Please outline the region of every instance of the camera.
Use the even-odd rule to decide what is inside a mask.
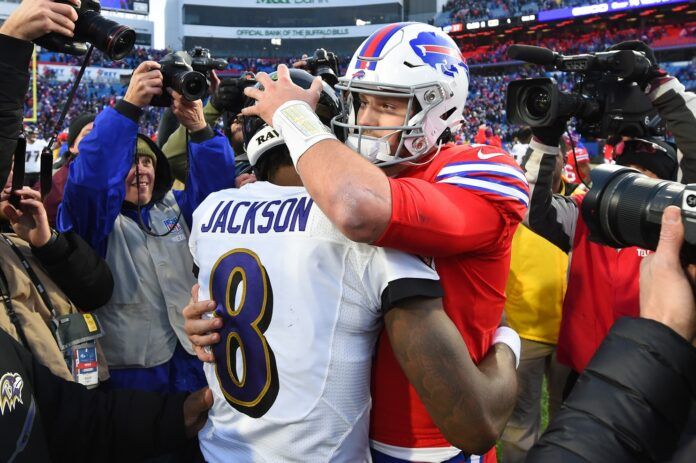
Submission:
[[[662,214],[665,208],[671,205],[680,206],[685,230],[685,242],[682,252],[687,263],[696,263],[696,184],[685,185],[675,182],[650,178],[631,168],[614,165],[601,165],[591,171],[592,186],[582,203],[582,214],[590,232],[590,240],[616,248],[636,246],[655,251],[659,238]]]
[[[206,76],[202,73],[193,69],[191,56],[185,50],[166,54],[159,62],[161,66],[160,70],[163,76],[163,89],[169,87],[180,94],[189,101],[193,101],[201,99],[205,97],[208,89],[208,82]],[[151,106],[156,106],[163,107],[170,106],[172,102],[171,96],[165,91],[163,93],[152,98]]]
[[[333,88],[338,82],[338,60],[336,56],[333,52],[327,52],[324,48],[319,48],[314,53],[313,57],[306,59],[306,68],[311,75],[319,76]]]
[[[591,138],[606,138],[610,135],[620,135],[639,137],[649,133],[650,114],[654,112],[651,102],[635,82],[647,74],[651,65],[643,53],[628,50],[624,50],[565,56],[541,47],[513,45],[508,49],[508,57],[540,65],[548,65],[557,70],[578,74],[578,79],[570,92],[564,92],[553,78],[524,79],[511,82],[508,87],[506,109],[509,121],[515,124],[543,127],[550,126],[572,117],[576,117],[576,129],[581,135]]]
[[[199,46],[197,46],[189,52],[191,59],[191,65],[193,69],[205,75],[209,79],[211,70],[226,70],[228,63],[225,59],[219,58],[212,58],[209,50]]]
[[[134,30],[124,25],[119,24],[100,15],[101,7],[99,0],[83,0],[80,7],[76,9],[79,17],[75,23],[74,37],[70,38],[56,33],[50,33],[34,40],[36,44],[49,50],[56,52],[80,56],[86,54],[88,49],[85,42],[89,42],[113,60],[119,60],[129,54],[135,45],[136,35]],[[57,2],[68,4],[67,0],[56,0]]]

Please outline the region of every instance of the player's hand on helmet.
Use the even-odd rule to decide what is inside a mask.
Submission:
[[[202,101],[201,100],[189,101],[177,92],[169,88],[166,89],[171,96],[172,100],[171,108],[173,113],[182,125],[187,128],[189,132],[196,132],[205,128],[208,126],[204,116]]]
[[[639,81],[635,82],[644,90],[650,82],[656,78],[666,76],[667,72],[660,68],[654,52],[646,43],[638,40],[631,40],[618,43],[608,48],[607,51],[628,50],[642,52],[650,62],[651,66],[647,74]]]
[[[23,40],[31,41],[49,33],[54,32],[69,37],[74,37],[75,22],[78,18],[75,8],[80,6],[80,0],[69,0],[65,3],[59,3],[52,0],[24,0],[7,19],[0,28],[0,33]]]
[[[656,252],[644,258],[641,264],[639,285],[640,291],[640,317],[651,319],[666,325],[683,337],[689,342],[693,342],[696,332],[696,303],[694,297],[696,266],[691,264],[684,270],[680,258],[680,253],[684,240],[684,228],[679,208],[675,206],[670,206],[663,211],[660,236]]]
[[[537,140],[545,145],[553,147],[559,146],[562,135],[566,130],[566,120],[556,120],[551,126],[541,127],[532,127],[532,133]]]
[[[159,63],[152,61],[143,61],[135,70],[131,78],[128,88],[123,100],[140,108],[142,108],[150,104],[152,98],[156,95],[161,95],[163,90],[163,77],[160,69],[161,67]]]
[[[198,301],[199,285],[197,284],[192,287],[192,298],[187,306],[183,309],[184,323],[184,330],[189,340],[198,359],[204,362],[214,362],[214,358],[213,354],[206,351],[205,347],[217,344],[220,340],[220,335],[215,331],[222,328],[222,319],[217,317],[213,318],[203,318],[204,314],[212,313],[215,309],[216,305],[214,301]]]
[[[315,108],[320,98],[323,87],[322,81],[320,77],[315,78],[310,88],[306,90],[293,83],[290,77],[289,71],[286,65],[282,64],[277,68],[278,81],[273,81],[268,74],[261,72],[256,75],[256,80],[263,86],[263,90],[256,88],[249,87],[244,90],[245,95],[257,100],[256,104],[243,109],[241,113],[245,116],[260,116],[267,124],[272,125],[272,120],[275,113],[278,108],[288,101],[299,100],[308,103],[311,108]]]
[[[211,103],[216,110],[221,111],[229,111],[235,115],[240,112],[245,101],[244,89],[255,85],[257,80],[242,78],[237,78],[233,79],[224,79],[220,81],[216,90],[211,97]]]

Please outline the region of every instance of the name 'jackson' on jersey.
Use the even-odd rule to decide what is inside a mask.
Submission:
[[[216,300],[216,313],[225,319],[220,342],[213,347],[216,363],[206,365],[205,371],[215,399],[207,424],[198,436],[205,459],[211,463],[232,461],[297,462],[369,462],[368,441],[371,366],[382,315],[399,301],[413,296],[440,297],[441,291],[436,272],[415,256],[350,241],[334,227],[301,187],[281,187],[265,182],[258,182],[211,194],[195,212],[189,246],[199,268],[200,300]]]

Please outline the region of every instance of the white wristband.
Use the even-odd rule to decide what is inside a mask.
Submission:
[[[521,341],[519,335],[513,328],[502,326],[497,328],[493,338],[492,345],[498,343],[502,343],[508,346],[513,352],[515,356],[516,369],[519,365],[521,352]]]
[[[315,144],[326,139],[332,139],[337,140],[335,136],[327,127],[323,125],[319,118],[306,102],[297,100],[293,100],[285,103],[277,109],[273,116],[273,126],[283,138],[295,166],[302,155]]]

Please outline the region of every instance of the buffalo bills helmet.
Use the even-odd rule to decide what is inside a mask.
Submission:
[[[344,131],[346,144],[380,167],[406,162],[412,162],[432,152],[443,143],[461,126],[466,99],[468,94],[469,70],[459,48],[448,34],[437,28],[423,23],[396,23],[380,28],[364,41],[353,56],[346,73],[335,87],[342,92],[343,113],[332,121],[333,126]],[[408,110],[402,125],[388,127],[379,127],[360,125],[358,115],[361,94],[383,97],[402,97],[408,100]],[[399,145],[395,152],[391,152],[388,136],[383,138],[371,137],[363,133],[371,130],[389,130],[401,133]]]

